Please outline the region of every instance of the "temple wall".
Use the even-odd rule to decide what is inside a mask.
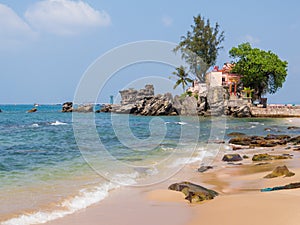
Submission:
[[[272,107],[268,106],[267,108],[251,107],[251,112],[252,116],[257,117],[300,117],[300,107],[298,106],[274,106]]]

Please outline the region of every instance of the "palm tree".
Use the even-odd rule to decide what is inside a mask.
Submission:
[[[194,81],[188,77],[188,73],[185,72],[185,67],[181,66],[176,68],[176,72],[175,70],[172,74],[174,74],[178,79],[175,84],[173,88],[175,89],[176,88],[181,84],[184,91],[185,91],[185,89],[188,84],[188,83],[192,83]]]

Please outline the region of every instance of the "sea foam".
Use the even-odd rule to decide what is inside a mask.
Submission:
[[[82,189],[77,196],[62,202],[61,205],[64,209],[60,210],[48,211],[37,211],[30,214],[25,214],[5,221],[0,225],[25,225],[40,224],[48,222],[68,215],[85,208],[102,200],[108,196],[110,190],[118,188],[120,186],[112,183],[105,183],[91,190]]]
[[[62,125],[66,125],[68,124],[63,122],[57,121],[53,122],[50,124],[54,126]]]

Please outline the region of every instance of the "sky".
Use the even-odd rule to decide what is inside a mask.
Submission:
[[[200,14],[210,20],[212,24],[219,23],[220,29],[225,31],[224,47],[219,54],[217,65],[222,66],[224,62],[232,60],[227,56],[230,49],[244,42],[250,42],[252,46],[266,50],[270,50],[289,63],[287,79],[282,88],[274,95],[267,95],[269,103],[300,103],[299,85],[300,81],[300,53],[299,39],[300,35],[300,4],[298,0],[266,0],[239,1],[235,0],[200,0],[172,1],[156,0],[148,1],[132,0],[124,1],[84,0],[80,1],[62,0],[0,0],[0,104],[62,103],[66,101],[72,101],[77,87],[85,72],[96,59],[118,46],[133,42],[147,40],[157,40],[178,43],[181,36],[185,35],[193,23],[193,16]],[[99,102],[108,102],[110,95],[117,95],[118,91],[125,87],[141,87],[133,83],[140,78],[155,76],[168,80],[175,68],[165,65],[146,63],[129,66],[117,72],[101,91],[99,98]],[[157,79],[155,83],[156,92],[171,91],[175,93],[180,93],[180,89],[173,91],[169,81],[161,82]],[[148,84],[151,79],[145,80]]]

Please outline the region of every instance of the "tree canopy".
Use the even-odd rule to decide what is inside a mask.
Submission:
[[[182,66],[176,68],[176,71],[172,72],[174,73],[172,74],[176,76],[178,80],[176,82],[173,88],[177,88],[177,86],[182,85],[183,91],[185,91],[185,89],[188,84],[188,83],[192,83],[194,81],[188,77],[188,73],[186,73],[185,68]]]
[[[211,25],[209,19],[205,20],[201,15],[197,15],[199,16],[194,17],[194,25],[191,25],[192,31],[188,31],[186,36],[182,36],[179,45],[173,50],[176,52],[180,50],[183,58],[189,65],[190,72],[198,78],[200,82],[205,82],[205,74],[209,68],[215,64],[218,55],[218,51],[223,48],[221,44],[224,40],[224,31],[219,31],[219,25],[217,22],[213,28]]]
[[[241,80],[245,88],[246,87],[254,88],[256,97],[261,98],[261,95],[268,93],[273,94],[281,87],[285,81],[287,74],[287,69],[288,61],[282,61],[277,55],[270,51],[266,51],[256,48],[252,48],[249,43],[243,43],[237,47],[233,47],[229,52],[231,58],[235,59],[235,65],[232,70],[232,73],[234,73],[242,75]]]

